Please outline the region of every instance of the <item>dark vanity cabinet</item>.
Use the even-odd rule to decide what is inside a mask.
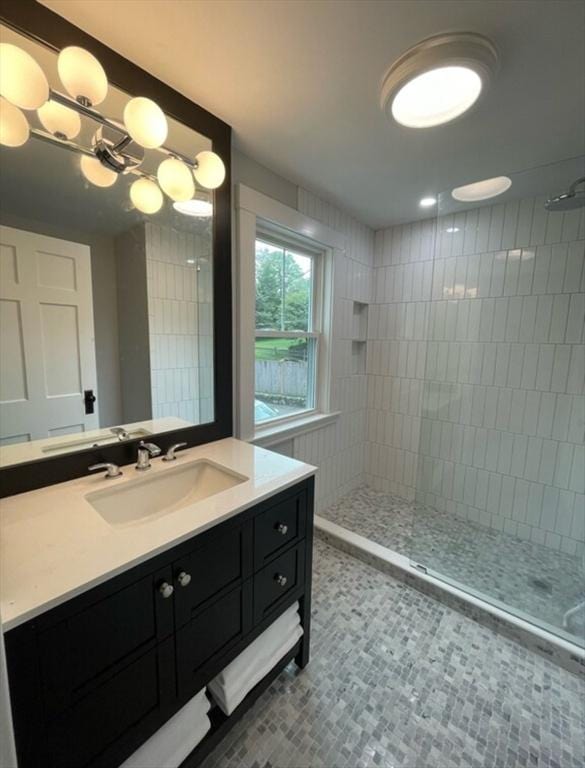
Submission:
[[[5,634],[9,679],[19,768],[115,768],[230,662],[295,601],[299,600],[304,636],[282,663],[294,657],[300,666],[305,666],[309,657],[313,496],[313,478],[309,478],[227,521],[151,559],[12,630]],[[195,766],[273,678],[271,674],[254,689],[229,719],[213,709],[211,731],[183,765]]]

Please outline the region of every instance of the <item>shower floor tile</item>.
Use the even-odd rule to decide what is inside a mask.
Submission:
[[[321,513],[323,517],[411,559],[441,575],[488,598],[495,599],[533,618],[536,623],[548,625],[552,628],[562,628],[564,613],[585,600],[585,575],[582,558],[559,552],[439,511],[366,487],[360,487]],[[568,627],[564,631],[574,636],[580,644],[584,644],[584,610],[576,613]]]
[[[204,763],[204,768],[356,768],[367,766],[386,768],[581,768],[585,763],[585,684],[580,678],[407,585],[317,540],[315,544],[312,646],[312,660],[303,672],[291,664],[233,729]]]

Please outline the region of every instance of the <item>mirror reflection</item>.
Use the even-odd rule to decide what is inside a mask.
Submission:
[[[214,417],[212,294],[213,270],[212,230],[213,193],[207,186],[218,186],[222,167],[207,138],[166,116],[167,132],[153,139],[152,115],[144,115],[144,103],[110,84],[103,99],[103,82],[84,88],[101,99],[97,121],[91,111],[97,109],[78,84],[80,72],[70,67],[64,75],[56,53],[4,27],[1,40],[31,54],[47,78],[50,96],[40,109],[21,110],[30,128],[24,144],[0,147],[0,466],[4,466],[212,421]],[[68,93],[74,94],[85,111],[67,108]],[[15,105],[2,98],[3,121]],[[109,160],[109,165],[95,158],[100,147]],[[111,170],[118,160],[125,168]]]

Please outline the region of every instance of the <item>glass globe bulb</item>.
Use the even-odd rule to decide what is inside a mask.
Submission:
[[[50,100],[37,110],[39,119],[44,128],[50,133],[60,138],[71,139],[75,137],[79,134],[81,127],[81,121],[79,115],[71,109]]]
[[[130,197],[135,207],[140,211],[146,214],[153,214],[159,211],[163,204],[163,195],[156,183],[146,178],[140,178],[133,182],[130,188]]]
[[[118,177],[115,172],[103,166],[99,160],[95,158],[83,155],[80,162],[81,170],[84,176],[88,181],[96,186],[104,188],[112,186],[116,181]]]
[[[135,97],[126,104],[123,115],[125,127],[132,138],[143,147],[153,149],[161,146],[166,139],[168,131],[167,119],[160,107],[153,101],[144,97]]]
[[[49,86],[44,72],[32,56],[17,46],[6,43],[0,43],[0,95],[19,108],[27,110],[33,110],[38,108],[49,99]]]
[[[186,201],[193,197],[195,190],[195,185],[191,171],[185,163],[173,157],[165,159],[159,166],[157,173],[157,178],[161,188],[173,201]]]
[[[197,182],[207,189],[214,189],[220,186],[224,182],[226,172],[224,164],[220,157],[215,153],[211,151],[203,151],[198,153],[196,157],[197,167],[194,171],[194,175]]]
[[[0,98],[0,144],[9,147],[18,147],[23,145],[28,140],[30,131],[28,123],[24,115],[20,109],[3,98]]]
[[[59,76],[68,94],[78,101],[93,106],[101,103],[106,97],[108,89],[108,81],[104,70],[98,59],[85,49],[75,46],[70,46],[63,49],[59,54],[57,63]]]

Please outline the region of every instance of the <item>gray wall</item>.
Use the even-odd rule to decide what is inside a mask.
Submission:
[[[100,426],[107,426],[122,423],[122,408],[118,343],[118,324],[116,272],[116,260],[113,237],[79,231],[74,228],[17,216],[3,211],[0,222],[4,225],[39,234],[89,245],[91,253],[91,263],[98,397]]]

